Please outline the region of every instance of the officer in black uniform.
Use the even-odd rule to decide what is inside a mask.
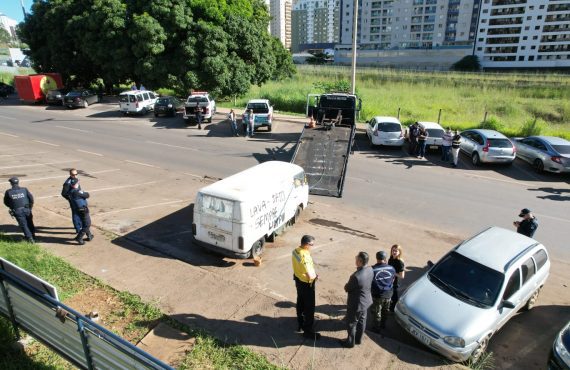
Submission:
[[[69,202],[72,215],[72,222],[74,226],[76,233],[80,232],[82,228],[81,219],[79,215],[75,212],[74,207],[70,198],[69,197],[69,193],[71,189],[71,183],[72,179],[77,178],[78,173],[77,169],[73,168],[69,170],[69,177],[65,181],[62,187],[61,195]],[[79,185],[79,191],[81,188]]]
[[[90,230],[91,222],[88,205],[87,198],[89,198],[89,193],[81,190],[79,186],[79,181],[77,178],[73,178],[70,182],[70,189],[68,193],[70,201],[72,205],[74,211],[80,216],[82,228],[74,239],[81,245],[85,245],[84,236],[87,236],[87,240],[89,241],[93,240],[94,237]]]
[[[532,214],[531,210],[525,208],[520,211],[519,217],[524,219],[521,221],[516,221],[512,224],[517,228],[517,232],[528,237],[532,238],[538,227],[538,221],[536,217]]]
[[[35,243],[35,227],[33,223],[33,218],[32,211],[34,200],[33,195],[25,188],[19,187],[19,180],[16,176],[9,179],[12,188],[6,191],[4,197],[4,204],[10,209],[10,213],[17,221],[24,234],[26,240],[31,243]]]

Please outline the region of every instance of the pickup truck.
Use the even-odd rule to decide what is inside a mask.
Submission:
[[[246,107],[242,116],[242,124],[244,132],[246,131],[246,117],[250,109],[253,110],[254,118],[254,129],[264,126],[268,128],[268,131],[272,131],[272,124],[273,108],[270,103],[268,99],[253,99],[248,102]]]
[[[209,96],[208,92],[202,91],[193,91],[186,101],[184,109],[183,118],[187,124],[195,119],[195,108],[199,106],[202,110],[203,119],[208,122],[212,122],[212,118],[216,111],[216,104],[213,98]]]

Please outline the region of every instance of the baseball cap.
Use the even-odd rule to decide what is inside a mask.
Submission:
[[[385,251],[378,251],[376,254],[377,261],[378,260],[387,260],[388,255],[387,254]]]
[[[13,177],[9,179],[10,184],[15,185],[16,185],[20,182],[19,181],[18,177]]]
[[[519,215],[519,217],[523,217],[528,214],[532,211],[526,208],[525,208],[523,209],[522,209]]]

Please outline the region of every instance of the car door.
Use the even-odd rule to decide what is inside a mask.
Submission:
[[[529,154],[533,149],[534,143],[534,139],[530,138],[526,138],[518,141],[517,148],[517,156],[526,161],[529,161]]]
[[[498,307],[498,315],[497,330],[501,327],[518,311],[522,304],[521,279],[521,273],[520,268],[516,268],[508,277],[501,301]],[[515,306],[512,308],[506,307],[504,303],[506,300]]]
[[[372,138],[373,132],[375,128],[375,119],[371,119],[368,123],[367,128],[367,134],[370,139]]]
[[[473,132],[469,131],[464,131],[466,132],[462,132],[460,136],[462,137],[462,139],[460,145],[460,150],[470,155],[472,153],[474,145],[473,136]]]
[[[535,139],[535,147],[533,152],[534,156],[533,155],[534,159],[540,159],[543,163],[548,160],[550,160],[550,156],[548,152],[548,148],[547,147],[541,140]]]
[[[93,104],[97,102],[97,95],[92,91],[88,91],[89,103],[89,104]]]

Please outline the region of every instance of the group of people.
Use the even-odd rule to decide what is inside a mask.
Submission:
[[[255,115],[252,109],[249,109],[244,112],[243,117],[243,121],[245,125],[245,129],[244,136],[247,137],[253,137],[255,130]],[[236,136],[236,137],[240,136],[237,124],[235,110],[231,109],[227,117],[230,122],[231,132],[232,130],[232,135]]]
[[[409,150],[410,155],[415,156],[419,159],[425,158],[427,137],[429,137],[429,132],[417,122],[415,122],[408,128]],[[442,155],[441,160],[444,162],[448,162],[452,159],[452,166],[457,167],[458,163],[461,137],[456,129],[453,133],[449,127],[445,131],[442,137]]]
[[[78,178],[78,171],[74,168],[69,171],[69,176],[65,181],[63,185],[61,194],[69,203],[72,216],[72,221],[76,234],[75,240],[81,245],[85,245],[85,240],[91,241],[94,237],[90,229],[91,221],[88,203],[89,193],[82,190]],[[10,215],[15,218],[24,235],[25,240],[31,243],[35,243],[36,239],[36,228],[33,221],[33,215],[32,210],[34,203],[34,199],[32,194],[27,188],[19,186],[19,178],[13,177],[8,180],[12,188],[5,191],[4,203],[9,209]]]
[[[399,297],[398,293],[399,279],[403,279],[405,275],[405,266],[402,257],[402,247],[398,245],[392,245],[389,256],[385,251],[376,252],[376,265],[368,267],[369,257],[367,252],[359,252],[355,258],[357,270],[351,275],[344,288],[348,295],[347,302],[346,320],[348,333],[347,338],[340,341],[342,347],[351,348],[361,343],[366,324],[368,308],[372,307],[373,321],[371,330],[378,333],[385,328],[386,322],[389,312],[393,312]],[[292,251],[292,264],[297,294],[296,308],[298,331],[303,333],[303,337],[318,341],[322,335],[314,330],[315,296],[315,285],[319,277],[315,270],[314,264],[309,250],[314,246],[315,238],[309,235],[304,235],[301,240],[300,246]]]

